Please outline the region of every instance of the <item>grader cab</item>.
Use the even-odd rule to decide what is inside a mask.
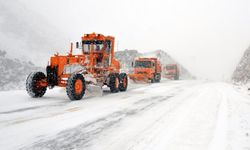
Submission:
[[[28,77],[26,81],[26,89],[28,93],[31,97],[41,97],[46,93],[47,87],[51,89],[56,86],[62,87],[66,87],[66,91],[68,96],[71,100],[80,100],[84,96],[85,92],[87,86],[92,85],[101,87],[105,86],[105,85],[109,87],[111,92],[113,93],[127,90],[128,82],[127,73],[120,73],[120,63],[114,57],[114,50],[115,38],[111,36],[105,36],[101,34],[91,33],[93,34],[86,34],[81,38],[81,42],[76,42],[76,48],[80,49],[81,53],[79,54],[73,54],[73,43],[68,54],[69,55],[62,55],[56,54],[50,58],[50,62],[46,69],[47,75],[41,72],[37,72],[31,73]]]

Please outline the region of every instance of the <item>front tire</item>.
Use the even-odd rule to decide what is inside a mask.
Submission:
[[[111,75],[110,73],[110,78],[109,85],[111,93],[115,93],[119,92],[119,86],[120,82],[119,75],[118,73],[112,73]]]
[[[120,79],[119,90],[122,91],[126,91],[127,90],[128,82],[128,78],[126,73],[120,73],[119,78],[120,78],[119,81]]]
[[[161,74],[159,73],[158,72],[155,76],[155,80],[157,83],[160,82],[161,78]]]
[[[149,81],[152,83],[155,83],[155,78],[153,78]]]
[[[68,79],[66,89],[67,94],[70,100],[78,100],[82,99],[83,95],[84,96],[86,88],[86,85],[84,77],[80,74],[72,74],[70,78]]]
[[[174,78],[174,80],[179,80],[179,75],[175,75]]]
[[[26,80],[26,90],[29,95],[34,98],[42,97],[46,92],[47,88],[48,87],[39,85],[39,82],[44,81],[42,80],[46,81],[46,75],[42,72],[32,72],[34,73],[30,73]]]

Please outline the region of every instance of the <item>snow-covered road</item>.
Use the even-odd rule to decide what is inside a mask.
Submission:
[[[250,150],[250,97],[240,92],[237,88],[230,84],[225,83],[198,81],[184,81],[164,81],[160,83],[152,84],[131,84],[127,92],[112,94],[108,92],[104,92],[104,96],[100,97],[87,96],[82,100],[73,102],[69,101],[64,90],[60,89],[49,90],[43,98],[39,99],[33,99],[28,96],[25,91],[0,92],[0,149],[8,150],[9,149],[53,149],[57,150],[66,149],[112,150],[159,150],[163,149],[178,150],[218,150]]]

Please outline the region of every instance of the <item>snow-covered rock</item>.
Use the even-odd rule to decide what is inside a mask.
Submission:
[[[136,57],[138,57],[142,55],[142,53],[140,53],[136,50],[129,50],[125,49],[124,51],[116,51],[115,54],[115,58],[119,60],[121,64],[122,70],[123,71],[128,73],[130,72],[132,67],[132,63]]]
[[[46,66],[49,56],[59,50],[63,50],[64,44],[67,44],[65,37],[58,29],[49,23],[41,16],[23,5],[23,3],[19,1],[6,1],[0,0],[0,66],[0,90],[24,89],[26,77],[30,72],[45,69],[37,67],[35,65]]]
[[[250,80],[250,46],[244,53],[242,57],[233,74],[232,78],[233,82],[240,84],[247,84]]]
[[[25,83],[27,75],[31,72],[41,70],[39,71],[43,71],[43,69],[39,67],[37,67],[31,62],[18,59],[13,59],[6,57],[6,52],[0,50],[0,91],[5,90],[6,90],[25,89]]]

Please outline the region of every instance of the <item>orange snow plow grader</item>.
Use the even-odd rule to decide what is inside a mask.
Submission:
[[[120,62],[114,58],[114,46],[115,38],[111,36],[105,36],[101,34],[91,33],[93,34],[86,34],[81,38],[81,42],[76,42],[76,48],[81,50],[80,54],[73,54],[73,44],[71,44],[70,52],[66,55],[62,55],[56,54],[50,58],[50,62],[46,69],[47,74],[46,75],[42,72],[36,72],[32,73],[27,77],[26,84],[26,89],[28,93],[31,97],[42,97],[45,93],[47,88],[51,89],[56,86],[62,87],[66,87],[66,91],[68,96],[70,100],[80,100],[84,96],[86,88],[91,85],[98,86],[102,91],[102,87],[105,85],[109,87],[111,92],[114,93],[127,90],[128,82],[127,73],[120,73]]]
[[[138,58],[132,63],[133,69],[133,74],[129,74],[129,78],[135,82],[137,81],[141,81],[146,82],[150,81],[151,83],[160,82],[161,78],[161,65],[160,61],[156,58]]]
[[[177,65],[178,64],[169,64],[165,66],[164,69],[164,77],[172,80],[174,79],[175,80],[179,80],[179,69]]]

